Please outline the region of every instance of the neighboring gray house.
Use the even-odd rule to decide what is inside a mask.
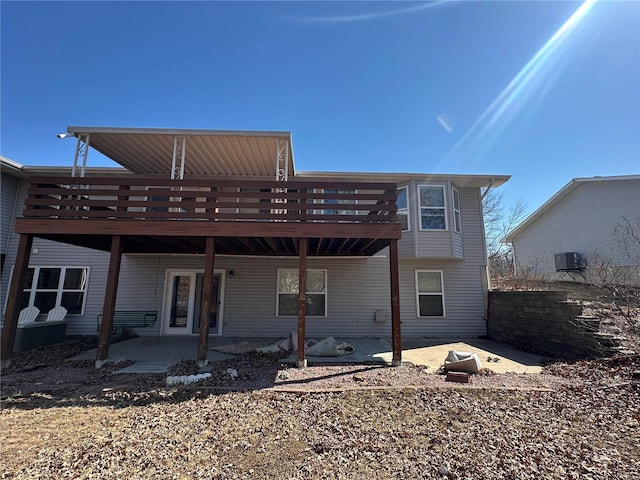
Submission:
[[[603,275],[607,275],[610,282],[616,276],[620,281],[638,283],[638,265],[640,261],[640,175],[578,178],[572,180],[517,227],[506,235],[505,241],[512,244],[517,273],[537,278],[574,280],[596,282]]]
[[[116,311],[158,311],[158,320],[153,327],[134,330],[139,335],[198,335],[208,317],[208,335],[281,337],[303,325],[306,335],[348,337],[390,336],[393,321],[404,337],[475,337],[486,334],[487,264],[480,191],[506,183],[510,176],[383,173],[303,172],[295,170],[290,133],[69,127],[69,134],[78,137],[80,157],[76,156],[74,168],[22,166],[2,160],[3,249],[6,259],[0,282],[3,320],[8,311],[6,303],[13,267],[22,244],[32,241],[24,290],[16,308],[35,304],[42,312],[61,304],[69,310],[68,335],[97,334],[97,316],[107,309],[112,295]],[[83,149],[92,147],[120,164],[123,168],[91,168],[81,165]],[[306,306],[301,313],[298,300],[298,275],[306,270]],[[5,204],[15,204],[15,221],[5,219]],[[121,261],[114,281],[109,264],[120,257]],[[213,282],[209,286],[204,271],[213,267]],[[395,287],[399,292],[398,314],[394,315]],[[211,300],[205,305],[203,291],[211,289]],[[301,261],[300,248],[305,250],[306,265]],[[8,235],[9,223],[15,223],[15,231]]]

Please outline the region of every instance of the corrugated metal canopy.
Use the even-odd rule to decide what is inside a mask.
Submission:
[[[174,149],[174,137],[186,137],[185,160],[185,176],[200,175],[233,176],[256,176],[275,177],[277,164],[278,144],[288,144],[288,174],[295,175],[291,136],[290,132],[254,131],[231,131],[209,130],[91,127],[69,126],[67,132],[74,136],[89,134],[89,145],[96,150],[134,173],[170,176]]]

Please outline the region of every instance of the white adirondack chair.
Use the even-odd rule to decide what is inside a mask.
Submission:
[[[30,306],[25,308],[20,312],[18,320],[18,325],[22,325],[34,322],[37,317],[40,313],[40,309],[34,306]]]
[[[58,306],[49,311],[47,316],[46,321],[60,321],[64,319],[67,313],[67,309],[65,307],[59,306]]]

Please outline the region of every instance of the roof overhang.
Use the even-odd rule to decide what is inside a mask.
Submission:
[[[436,174],[414,173],[390,173],[344,172],[309,172],[296,172],[296,178],[334,179],[358,181],[387,182],[392,182],[400,185],[409,182],[413,180],[426,183],[443,183],[450,182],[457,186],[465,187],[491,188],[500,186],[507,182],[511,177],[510,175],[482,175],[460,174]]]
[[[265,131],[239,131],[175,129],[94,127],[70,126],[66,130],[71,136],[89,135],[89,146],[96,150],[133,173],[170,176],[174,155],[174,139],[184,137],[186,142],[184,168],[184,176],[201,176],[205,175],[226,176],[261,176],[274,178],[277,174],[279,146],[287,145],[288,151],[288,175],[294,175],[294,164],[291,137],[290,132]]]
[[[23,165],[8,158],[0,155],[0,171],[5,172],[11,174],[15,176],[22,177],[26,176],[23,171],[24,167]]]

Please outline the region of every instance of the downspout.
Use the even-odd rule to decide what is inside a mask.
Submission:
[[[485,334],[488,334],[489,326],[488,327],[489,319],[489,292],[491,289],[491,281],[488,262],[488,257],[486,241],[486,234],[484,222],[484,215],[482,203],[484,199],[492,187],[495,182],[496,181],[492,178],[489,183],[485,188],[485,191],[480,194],[480,209],[482,221],[481,222],[484,267],[481,267],[481,280],[484,292],[483,299],[484,297],[485,323]]]

